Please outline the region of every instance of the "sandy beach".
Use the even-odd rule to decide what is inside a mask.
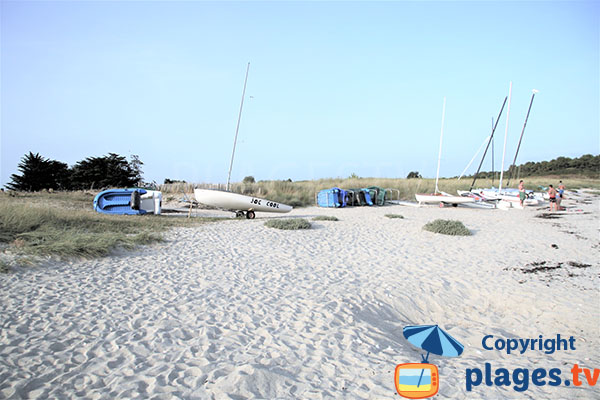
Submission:
[[[554,219],[539,218],[541,207],[505,211],[456,208],[386,206],[341,209],[299,208],[284,216],[259,213],[254,221],[229,219],[192,228],[178,228],[166,233],[166,242],[96,260],[54,261],[0,275],[0,398],[182,399],[319,399],[323,398],[374,399],[397,398],[393,377],[396,364],[418,362],[424,352],[408,343],[401,331],[407,325],[438,324],[466,347],[460,358],[433,356],[428,360],[440,368],[439,398],[514,398],[549,399],[598,398],[600,384],[590,388],[582,374],[583,386],[530,386],[520,393],[511,385],[476,385],[469,393],[465,385],[467,370],[491,364],[492,368],[561,369],[561,379],[570,378],[571,367],[600,368],[600,196],[582,193],[572,195],[564,204],[585,213],[563,213]],[[575,348],[548,353],[530,349],[522,354],[482,348],[482,340],[487,334],[496,338],[554,338],[558,335],[575,338]],[[312,217],[319,215],[337,216],[339,222],[313,221],[311,230],[285,231],[264,227],[266,218]],[[421,230],[424,224],[438,218],[460,220],[474,235],[466,237],[445,236]],[[196,214],[229,217],[229,213],[199,210]],[[384,214],[402,214],[404,219],[388,219]]]

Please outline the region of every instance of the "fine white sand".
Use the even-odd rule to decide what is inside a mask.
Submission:
[[[534,207],[523,210],[483,210],[460,208],[417,208],[397,206],[337,209],[303,208],[286,215],[258,214],[256,220],[226,220],[197,227],[175,229],[166,234],[167,242],[102,259],[53,262],[34,268],[21,268],[0,276],[0,398],[149,398],[242,399],[397,398],[392,377],[396,363],[419,362],[423,351],[410,345],[402,335],[404,325],[438,324],[466,346],[460,358],[429,357],[440,368],[440,398],[597,398],[599,391],[585,384],[580,387],[531,386],[521,394],[510,387],[480,385],[467,394],[465,387],[466,368],[483,368],[487,361],[494,368],[562,369],[561,379],[570,378],[571,365],[600,369],[600,286],[599,197],[574,194],[564,205],[584,209],[588,214],[567,213],[556,220],[534,217],[543,212]],[[488,334],[501,338],[575,337],[575,349],[547,354],[535,349],[519,355],[483,350],[481,341]],[[338,216],[339,222],[313,221],[310,231],[281,231],[263,226],[267,218],[302,217],[310,219],[317,215]],[[469,237],[450,237],[421,230],[424,224],[437,218],[461,220],[474,234]],[[561,268],[525,274],[535,261]],[[200,210],[197,215],[231,214]],[[385,218],[389,213],[404,215],[404,219]],[[592,265],[583,269],[568,262]]]

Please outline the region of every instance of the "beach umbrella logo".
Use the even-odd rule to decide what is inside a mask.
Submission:
[[[394,378],[396,389],[399,395],[406,398],[415,399],[421,399],[431,397],[437,394],[439,387],[439,375],[437,366],[429,363],[428,360],[431,353],[441,356],[448,357],[456,357],[461,355],[465,347],[437,325],[421,325],[419,326],[406,326],[403,330],[404,337],[413,345],[428,352],[425,356],[421,355],[421,363],[406,363],[397,365],[395,371]]]

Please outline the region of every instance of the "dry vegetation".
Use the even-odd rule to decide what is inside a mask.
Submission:
[[[162,240],[162,232],[171,227],[194,224],[211,220],[195,218],[191,220],[148,215],[144,216],[110,215],[99,214],[92,209],[94,194],[85,192],[25,193],[8,192],[0,194],[0,270],[7,271],[11,264],[36,264],[42,257],[58,257],[62,258],[79,257],[86,258],[104,256],[119,248],[129,249]]]

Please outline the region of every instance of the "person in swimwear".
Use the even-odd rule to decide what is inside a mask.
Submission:
[[[520,182],[518,186],[519,194],[520,205],[524,208],[524,201],[526,197],[526,192],[525,192],[523,180],[520,180]]]
[[[559,181],[558,190],[557,203],[559,211],[561,208],[561,203],[564,197],[565,185],[561,182],[563,181]]]
[[[553,185],[549,185],[548,195],[549,195],[550,208],[550,212],[552,212],[554,208],[556,212],[557,210],[558,212],[557,197],[557,192],[553,187]]]

